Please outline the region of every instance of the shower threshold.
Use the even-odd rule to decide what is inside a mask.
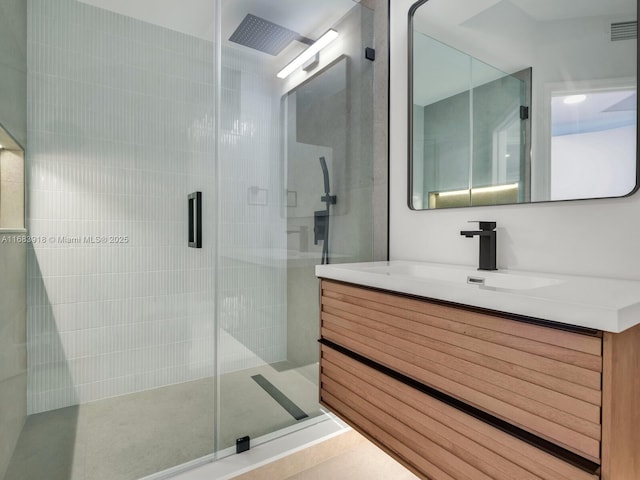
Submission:
[[[145,477],[139,480],[163,480],[167,479],[178,480],[228,480],[265,465],[332,438],[350,430],[348,426],[334,415],[325,411],[321,415],[252,440],[252,449],[241,454],[235,454],[235,447],[230,447],[219,452],[167,470]]]

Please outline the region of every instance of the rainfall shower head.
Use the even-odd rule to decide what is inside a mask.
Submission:
[[[307,44],[309,39],[302,36],[298,33],[264,19],[248,13],[243,20],[231,36],[229,40],[235,43],[275,56],[277,55],[294,40],[300,41]]]

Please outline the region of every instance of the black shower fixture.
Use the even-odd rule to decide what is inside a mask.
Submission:
[[[337,196],[330,194],[330,188],[328,168],[324,157],[319,158],[323,174],[325,195],[321,197],[321,201],[325,203],[325,210],[315,211],[314,214],[314,244],[318,244],[319,240],[323,242],[321,262],[323,264],[329,264],[328,242],[329,236],[330,205],[335,205],[337,202]]]
[[[313,44],[312,40],[296,32],[257,16],[248,13],[229,39],[230,41],[271,55],[276,56],[293,41],[295,40],[308,45]]]

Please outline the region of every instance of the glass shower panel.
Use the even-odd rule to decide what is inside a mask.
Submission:
[[[3,480],[134,480],[213,453],[215,348],[214,307],[215,216],[203,216],[203,248],[188,248],[188,194],[200,190],[205,212],[214,212],[214,79],[213,8],[200,1],[198,8],[173,10],[177,2],[83,0],[28,0],[27,230],[27,416]]]
[[[528,115],[527,88],[530,83],[530,69],[510,75],[476,59],[472,59],[471,122],[472,138],[471,187],[471,205],[490,205],[523,201],[528,194],[525,178],[527,169],[526,154],[526,128]]]
[[[416,208],[433,208],[451,205],[460,206],[469,206],[471,202],[469,190],[471,179],[470,161],[471,157],[471,117],[472,59],[468,55],[419,32],[414,31],[414,58],[422,59],[414,61],[413,126],[412,205]]]
[[[413,31],[414,58],[420,58],[413,64],[413,120],[412,141],[413,147],[411,207],[418,209],[456,207],[518,202],[529,199],[529,179],[530,123],[527,119],[531,85],[531,68],[508,74],[465,53],[419,32]]]
[[[326,418],[318,402],[318,282],[313,272],[326,244],[326,257],[332,262],[372,260],[372,177],[373,63],[364,58],[364,49],[373,45],[373,12],[348,0],[328,2],[302,1],[222,1],[221,84],[219,135],[220,222],[218,268],[219,358],[219,394],[218,455],[234,453],[237,438],[249,436],[253,445]],[[283,80],[275,75],[330,27],[338,31],[338,38],[306,66]],[[321,198],[327,194],[337,200],[328,206]],[[323,233],[317,227],[318,211],[322,213]],[[326,184],[321,159],[326,167]]]

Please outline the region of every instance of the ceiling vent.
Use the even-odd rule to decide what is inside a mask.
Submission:
[[[619,22],[611,24],[611,41],[616,41],[636,39],[637,37],[637,21],[631,21],[627,22]]]

